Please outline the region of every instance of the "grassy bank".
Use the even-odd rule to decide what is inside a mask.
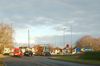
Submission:
[[[3,60],[4,56],[0,54],[0,66],[3,66]]]
[[[52,56],[51,59],[63,61],[68,62],[72,62],[85,64],[93,64],[100,65],[100,60],[86,60],[78,58],[78,56]]]
[[[0,66],[3,66],[3,58],[0,58]]]

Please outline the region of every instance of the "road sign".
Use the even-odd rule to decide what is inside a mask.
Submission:
[[[76,48],[76,52],[80,52],[81,50],[81,48]]]

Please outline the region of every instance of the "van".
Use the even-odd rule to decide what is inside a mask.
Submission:
[[[4,48],[3,53],[3,55],[9,55],[10,51],[10,48]]]

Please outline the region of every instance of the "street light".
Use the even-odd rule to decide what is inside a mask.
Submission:
[[[71,45],[72,43],[72,24],[71,26]]]
[[[64,35],[63,41],[65,45],[66,40],[66,36],[65,32],[66,34],[66,29],[68,28],[64,27],[63,30],[63,37]],[[70,31],[70,41],[72,45],[72,26],[71,24],[70,29],[67,30]]]
[[[66,38],[65,40],[66,36],[65,34],[66,30],[65,32],[66,28],[65,26],[63,29],[64,33],[63,31],[63,37],[64,35],[63,39],[64,45],[66,40]]]
[[[30,47],[30,32],[28,28],[28,47]]]

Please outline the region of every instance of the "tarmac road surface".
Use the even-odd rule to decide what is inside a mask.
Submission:
[[[30,57],[20,57],[22,58],[16,57],[6,57],[4,60],[4,66],[96,66],[94,65],[89,65],[76,63],[67,62],[59,61],[48,59],[48,57],[38,56],[34,56]]]

